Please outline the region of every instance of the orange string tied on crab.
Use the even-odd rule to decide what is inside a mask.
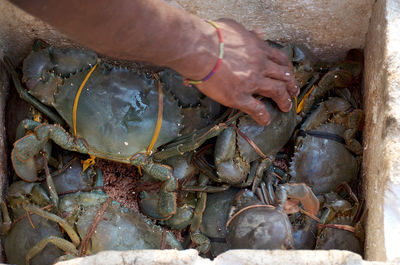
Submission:
[[[155,79],[157,80],[158,86],[158,114],[157,119],[156,126],[154,130],[152,138],[147,150],[146,154],[149,155],[151,154],[153,147],[154,147],[160,133],[162,124],[163,116],[163,94],[161,82],[159,76],[156,74],[154,74]],[[140,166],[138,166],[138,170],[140,175],[142,175]]]
[[[96,63],[91,69],[85,77],[80,86],[76,94],[73,107],[73,113],[72,117],[73,123],[73,132],[75,137],[77,136],[76,123],[77,109],[80,96],[83,89],[88,80],[93,72],[97,67],[100,61],[99,58]],[[96,157],[90,154],[90,158],[85,160],[81,161],[82,165],[82,170],[81,174],[83,174],[87,169],[89,167],[95,163],[95,159]]]
[[[305,100],[307,100],[307,99],[313,90],[314,90],[315,86],[316,85],[313,85],[310,90],[306,93],[300,102],[299,103],[297,97],[295,97],[296,114],[300,113],[302,110],[304,106]]]

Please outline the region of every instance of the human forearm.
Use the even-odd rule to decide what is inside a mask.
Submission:
[[[77,41],[91,49],[103,54],[124,59],[146,61],[157,65],[169,67],[192,79],[201,79],[212,69],[217,58],[218,48],[218,39],[214,28],[196,16],[190,15],[181,10],[169,6],[163,2],[158,0],[135,1],[129,0],[110,1],[106,0],[89,1],[67,0],[54,1],[50,0],[13,0],[12,2],[33,15],[47,22]]]
[[[170,67],[189,79],[200,80],[209,74],[215,65],[219,53],[217,32],[214,27],[199,18],[167,5],[161,0],[98,0],[94,1],[64,0],[11,0],[17,5],[28,12],[54,26],[75,40],[95,51],[114,57],[131,60],[142,60],[162,66]],[[249,114],[260,124],[266,125],[270,120],[270,115],[262,102],[254,97],[257,95],[268,97],[275,101],[282,111],[289,111],[292,105],[291,98],[299,94],[299,89],[294,78],[293,67],[285,53],[266,44],[255,34],[245,29],[242,25],[230,20],[218,20],[217,22],[222,33],[224,44],[224,56],[219,68],[206,82],[197,85],[198,89],[214,100],[229,107],[236,108]]]

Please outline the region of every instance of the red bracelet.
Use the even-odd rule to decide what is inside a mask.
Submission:
[[[205,21],[207,22],[216,28],[219,40],[219,54],[218,59],[214,68],[213,69],[207,76],[200,80],[196,80],[184,79],[184,82],[186,86],[200,84],[206,81],[217,71],[221,64],[223,58],[224,46],[223,40],[220,28],[216,23],[210,20]]]

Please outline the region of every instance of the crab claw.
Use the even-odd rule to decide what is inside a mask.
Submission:
[[[37,173],[41,168],[40,164],[38,162],[40,161],[34,157],[30,158],[25,161],[23,161],[19,160],[15,154],[16,150],[15,149],[12,151],[11,158],[13,167],[17,175],[22,179],[27,182],[33,182],[38,181],[38,173]]]
[[[166,219],[175,214],[177,209],[176,200],[176,191],[178,187],[177,179],[173,175],[173,170],[171,167],[157,163],[154,163],[151,158],[147,155],[142,153],[138,153],[133,156],[130,159],[131,164],[138,167],[139,166],[147,173],[151,176],[159,180],[164,182],[162,186],[159,195],[158,206],[158,214],[162,219]]]
[[[38,180],[38,173],[43,167],[43,160],[42,156],[39,156],[39,152],[45,148],[47,141],[41,141],[37,139],[35,135],[31,134],[33,135],[28,135],[20,139],[14,143],[14,149],[12,150],[11,157],[13,167],[16,173],[19,177],[25,181],[29,182],[33,182]]]
[[[277,195],[279,199],[281,204],[285,204],[287,202],[287,198],[295,199],[301,202],[306,211],[310,213],[315,216],[318,213],[320,204],[319,201],[312,191],[310,187],[303,183],[287,183],[282,185],[278,186]]]

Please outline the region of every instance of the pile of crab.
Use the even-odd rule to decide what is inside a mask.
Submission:
[[[355,96],[362,69],[362,53],[351,50],[344,61],[337,64],[317,63],[304,48],[288,45],[282,47],[292,60],[301,92],[292,110],[283,114],[270,99],[261,99],[271,114],[271,123],[267,126],[259,126],[248,116],[236,110],[225,108],[201,94],[193,87],[186,87],[179,75],[168,69],[155,73],[117,67],[99,60],[96,53],[87,50],[56,48],[37,41],[32,51],[23,63],[21,78],[9,60],[5,60],[19,96],[33,107],[15,129],[17,135],[10,155],[16,177],[7,192],[7,202],[2,202],[4,247],[9,264],[50,264],[57,260],[92,254],[105,250],[124,250],[174,248],[195,248],[203,255],[212,258],[229,249],[344,249],[362,253],[362,206],[353,190],[359,173],[362,151],[360,141],[363,115]],[[138,189],[138,210],[114,201],[105,191],[100,159],[126,164],[149,188]]]

